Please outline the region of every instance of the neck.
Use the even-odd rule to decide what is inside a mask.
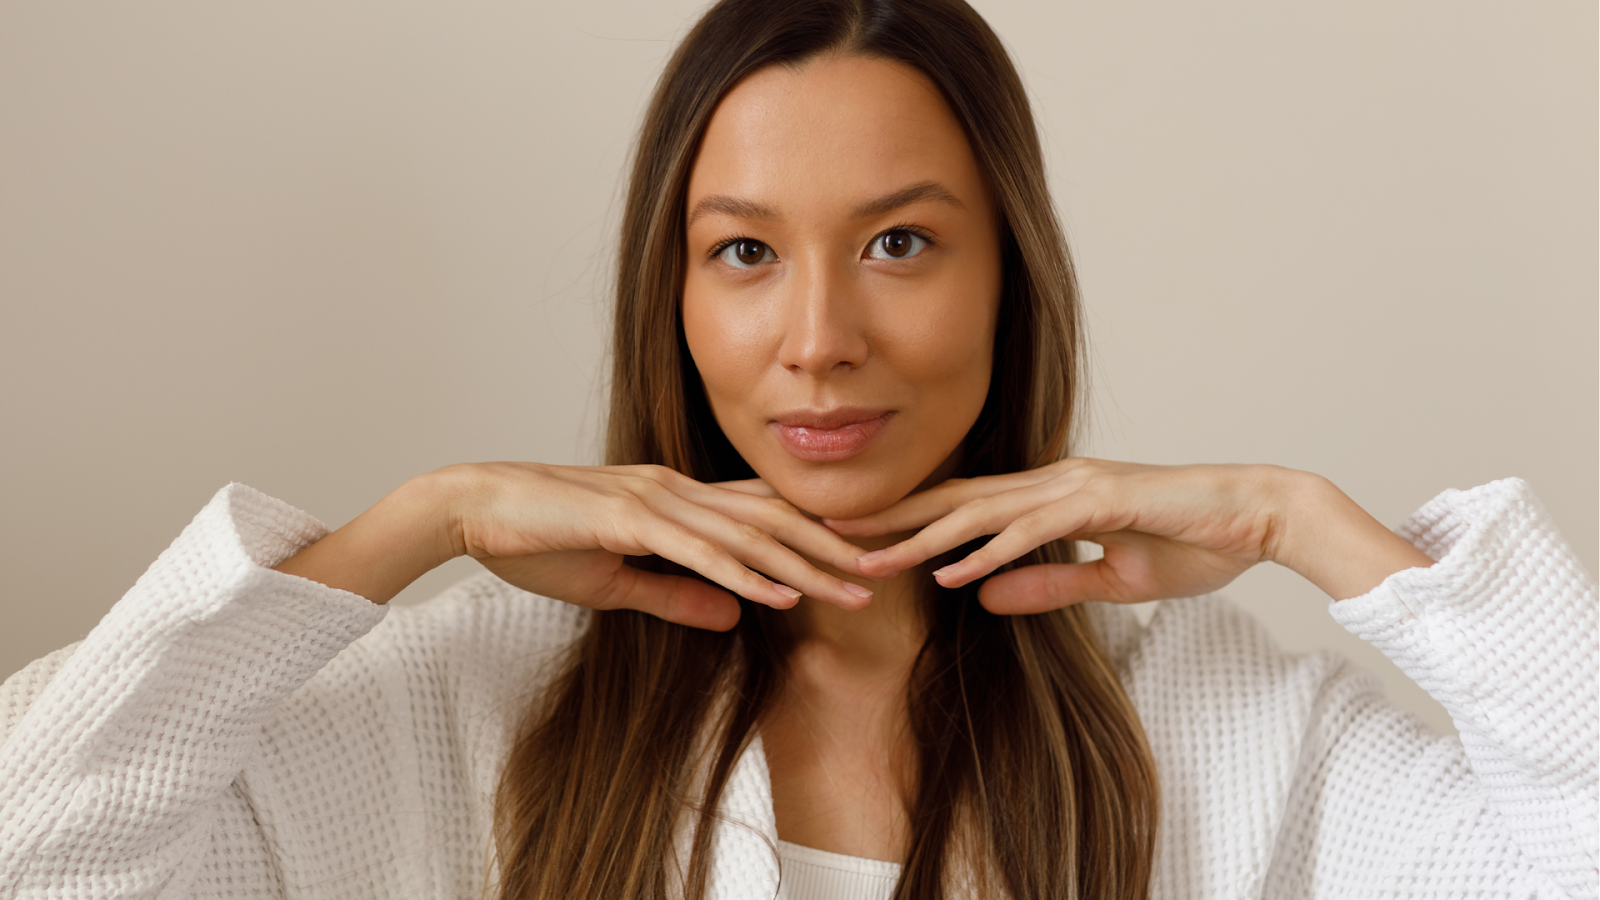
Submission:
[[[807,662],[836,666],[842,680],[864,680],[903,687],[927,634],[927,626],[923,620],[919,595],[924,583],[915,567],[884,581],[873,581],[858,575],[844,573],[820,561],[808,559],[813,565],[840,578],[868,587],[875,593],[870,605],[853,613],[805,596],[790,613],[794,618],[796,645],[790,673],[803,679]],[[959,446],[913,490],[913,494],[927,489],[953,476],[962,457],[963,448]],[[915,530],[871,538],[852,539],[865,552],[883,549],[914,536]]]
[[[918,599],[922,581],[914,568],[881,582],[842,572],[811,559],[818,568],[873,590],[873,601],[862,610],[852,612],[805,596],[789,614],[795,617],[796,647],[807,655],[823,655],[852,676],[870,678],[887,677],[903,681],[927,634]],[[856,541],[866,551],[881,549],[908,538],[909,533]]]
[[[833,571],[874,591],[873,603],[855,613],[806,597],[788,613],[796,640],[787,658],[782,687],[764,713],[761,730],[772,780],[775,819],[780,837],[803,845],[882,860],[903,860],[911,831],[907,815],[917,752],[908,737],[907,683],[926,632],[919,606],[915,571],[879,583]],[[861,544],[867,549],[879,549],[905,537],[892,536]]]

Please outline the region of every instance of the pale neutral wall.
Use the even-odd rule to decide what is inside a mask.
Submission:
[[[84,634],[220,485],[240,479],[340,524],[410,475],[453,461],[498,458],[593,461],[604,312],[620,171],[650,83],[699,4],[672,2],[104,4],[0,1],[0,540],[0,675]],[[985,0],[978,5],[1014,51],[1037,104],[1056,192],[1080,266],[1096,363],[1090,452],[1144,461],[1269,461],[1324,472],[1390,524],[1440,490],[1516,474],[1532,482],[1593,572],[1597,546],[1596,13],[1592,2],[1090,3]],[[1444,729],[1442,713],[1382,659],[1330,623],[1318,592],[1286,573],[1260,569],[1231,591],[1293,648],[1335,647],[1386,677],[1391,696]],[[414,599],[471,570],[458,562],[413,588]]]

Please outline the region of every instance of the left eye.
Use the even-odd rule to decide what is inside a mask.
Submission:
[[[891,230],[878,236],[868,245],[867,254],[870,258],[900,260],[906,259],[916,255],[926,248],[927,240],[907,230]]]
[[[753,239],[743,238],[731,241],[715,254],[725,263],[736,268],[751,268],[757,265],[775,260],[776,256],[767,244]]]

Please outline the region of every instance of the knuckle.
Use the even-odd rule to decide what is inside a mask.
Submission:
[[[769,545],[776,543],[775,539],[765,530],[755,525],[734,519],[734,530],[739,540],[744,543]]]
[[[630,486],[630,492],[642,500],[649,501],[661,497],[668,489],[658,481],[647,476],[634,476]]]
[[[649,465],[625,467],[619,474],[625,490],[643,497],[651,497],[658,496],[667,489],[665,485],[666,479],[661,473],[666,470],[659,466]]]
[[[609,493],[602,496],[598,501],[599,509],[603,516],[615,523],[628,522],[636,519],[644,512],[644,506],[638,497],[631,493]]]
[[[1042,592],[1047,602],[1052,606],[1063,606],[1073,599],[1065,581],[1054,572],[1044,572],[1042,576]]]
[[[763,498],[763,504],[770,513],[778,517],[788,518],[800,515],[798,509],[789,501],[781,497]]]
[[[661,484],[668,486],[681,486],[693,480],[678,470],[662,465],[653,465],[649,467],[649,477]]]
[[[722,546],[696,533],[685,530],[685,535],[684,539],[690,553],[704,564],[724,565],[732,559]]]
[[[1000,502],[994,494],[977,498],[968,502],[954,512],[957,522],[968,525],[973,525],[984,528],[988,528],[998,524],[997,518],[1000,514]]]
[[[693,530],[676,523],[673,527],[680,539],[695,553],[707,556],[718,556],[722,554],[723,550],[720,544]]]
[[[1066,483],[1075,489],[1080,489],[1084,486],[1094,482],[1100,474],[1096,467],[1096,461],[1084,460],[1063,472],[1061,476]]]
[[[741,509],[739,516],[739,521],[749,524],[759,523],[761,527],[773,527],[785,521],[785,516],[781,508],[772,501],[760,497],[755,503]]]
[[[1087,472],[1078,472],[1068,476],[1072,489],[1069,494],[1091,499],[1101,496],[1108,487],[1108,478],[1102,474]]]
[[[1014,520],[1007,530],[1013,532],[1019,536],[1035,537],[1048,531],[1050,526],[1049,519],[1044,510],[1040,509],[1026,513]]]

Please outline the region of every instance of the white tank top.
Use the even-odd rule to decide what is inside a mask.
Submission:
[[[889,900],[902,869],[899,864],[833,853],[779,840],[777,846],[780,861],[781,885],[779,896],[782,900]]]

